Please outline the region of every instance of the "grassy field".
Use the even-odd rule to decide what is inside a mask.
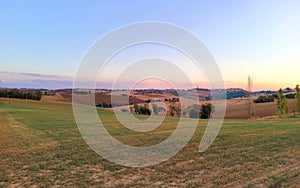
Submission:
[[[204,153],[197,153],[198,146],[207,124],[206,120],[200,120],[198,127],[192,139],[186,147],[174,157],[167,161],[158,165],[142,168],[132,168],[116,165],[102,158],[89,148],[82,138],[74,121],[71,104],[32,101],[0,99],[0,187],[32,187],[36,186],[41,187],[55,186],[72,187],[167,187],[236,187],[300,187],[300,119],[295,118],[272,120],[226,120],[219,135],[211,147]],[[100,116],[107,117],[106,127],[113,136],[123,142],[131,145],[140,146],[150,145],[166,139],[172,132],[176,126],[177,118],[166,118],[164,124],[157,129],[149,133],[135,133],[121,126],[115,118],[112,112],[99,109]]]

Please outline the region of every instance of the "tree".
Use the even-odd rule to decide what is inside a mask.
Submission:
[[[156,104],[152,104],[153,112],[155,115],[158,115],[159,111],[158,106]]]
[[[196,109],[191,109],[189,113],[189,117],[192,118],[199,118],[199,111]]]
[[[193,105],[188,107],[187,109],[189,113],[189,117],[192,118],[199,118],[200,116],[200,105],[196,104]]]
[[[202,104],[201,106],[199,105],[195,105],[188,107],[189,113],[189,117],[192,118],[196,118],[207,119],[209,118],[212,111],[213,111],[213,107],[212,104],[208,103],[209,104]]]
[[[251,94],[251,92],[253,85],[253,77],[252,79],[249,75],[248,77],[248,90],[247,94],[249,99],[249,110],[248,108],[249,117],[250,119],[253,115],[253,102]]]
[[[176,109],[175,106],[171,105],[170,108],[170,115],[173,117],[175,114]]]
[[[140,112],[140,114],[147,115],[151,115],[151,111],[145,104],[144,106],[139,108]]]
[[[170,110],[170,115],[173,117],[175,114],[180,115],[181,114],[181,110],[180,107],[177,107],[173,104],[172,104],[169,106]]]
[[[134,104],[134,111],[136,114],[140,114],[139,110],[139,106],[136,104]]]
[[[212,104],[208,103],[210,104],[205,104],[201,105],[200,116],[201,119],[207,119],[209,118],[211,113],[213,110]]]
[[[277,105],[277,115],[280,117],[286,117],[288,112],[287,101],[286,97],[283,94],[283,92],[281,88],[280,89],[278,92]]]
[[[296,97],[297,107],[297,112],[300,112],[300,89],[298,84],[295,89],[296,90],[295,99]]]
[[[274,102],[275,97],[273,95],[269,95],[267,96],[259,96],[256,100],[255,98],[254,103],[261,103]]]
[[[146,103],[144,106],[140,106],[136,104],[134,104],[134,111],[136,114],[151,115],[151,110],[147,107]]]
[[[38,92],[37,90],[36,99],[37,100],[41,100],[42,94],[43,93],[39,90]]]
[[[3,97],[5,97],[3,98],[7,97],[8,93],[7,89],[2,89],[4,90],[0,90],[0,98]]]

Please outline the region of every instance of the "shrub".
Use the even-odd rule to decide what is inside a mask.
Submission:
[[[295,99],[295,95],[297,94],[293,94],[289,93],[291,94],[287,94],[284,96],[288,99]]]
[[[192,118],[199,118],[200,116],[200,105],[192,105],[194,106],[190,106],[187,108],[188,114],[189,112],[189,117]]]
[[[152,104],[153,111],[156,116],[159,112],[158,106],[156,104]]]
[[[199,118],[199,111],[196,109],[191,109],[189,113],[189,117],[192,118]]]
[[[128,109],[122,108],[124,109],[121,109],[122,112],[127,113],[129,112]]]
[[[200,116],[201,119],[207,119],[209,118],[211,113],[213,110],[212,104],[208,103],[210,104],[205,104],[201,105]]]
[[[273,95],[268,95],[266,96],[259,96],[256,100],[255,98],[254,103],[261,103],[274,102],[275,98]]]
[[[105,102],[104,102],[97,104],[96,107],[109,108],[113,107],[112,106],[112,105]]]
[[[136,114],[151,115],[151,110],[146,106],[148,105],[140,106],[136,104],[134,104],[134,111]]]

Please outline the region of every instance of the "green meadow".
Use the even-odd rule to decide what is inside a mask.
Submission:
[[[207,124],[207,120],[199,120],[195,134],[186,147],[175,156],[167,161],[157,165],[141,168],[124,167],[108,161],[97,154],[87,145],[81,136],[74,120],[71,104],[33,101],[0,99],[0,187],[82,187],[190,187],[296,187],[300,185],[300,119],[296,118],[261,120],[225,120],[221,130],[218,136],[211,147],[203,153],[197,152],[200,141]],[[146,146],[159,143],[171,135],[177,124],[178,118],[166,117],[162,125],[149,133],[140,133],[131,131],[120,124],[111,111],[98,108],[99,115],[104,119],[105,128],[117,139],[129,145],[136,146]],[[138,118],[147,119],[145,115]]]

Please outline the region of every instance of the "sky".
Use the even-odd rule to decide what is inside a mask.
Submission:
[[[222,73],[226,87],[235,87],[246,88],[248,75],[252,76],[254,81],[253,90],[276,89],[283,87],[293,87],[300,82],[299,74],[300,66],[300,0],[253,0],[203,1],[199,0],[189,1],[168,0],[164,1],[155,0],[147,1],[130,0],[126,1],[71,1],[63,0],[41,1],[1,0],[0,11],[0,87],[62,88],[72,87],[72,82],[81,61],[88,49],[102,36],[119,27],[136,22],[151,21],[165,22],[177,25],[189,31],[200,39],[207,47],[215,59]],[[146,46],[136,49],[136,53],[129,49],[127,53],[115,58],[107,69],[108,74],[103,74],[102,82],[108,83],[98,87],[109,87],[114,81],[120,71],[118,67],[123,66],[125,61],[136,59],[141,54],[145,55],[150,52],[159,56],[176,60],[179,65],[185,60],[177,52],[157,46]],[[199,87],[208,87],[204,76],[193,71],[192,66],[185,66],[186,72],[191,78],[192,82]],[[158,87],[157,82],[153,81],[154,85],[147,85],[147,87]],[[174,78],[173,82],[180,82],[179,78]],[[130,75],[126,78],[130,80]]]

